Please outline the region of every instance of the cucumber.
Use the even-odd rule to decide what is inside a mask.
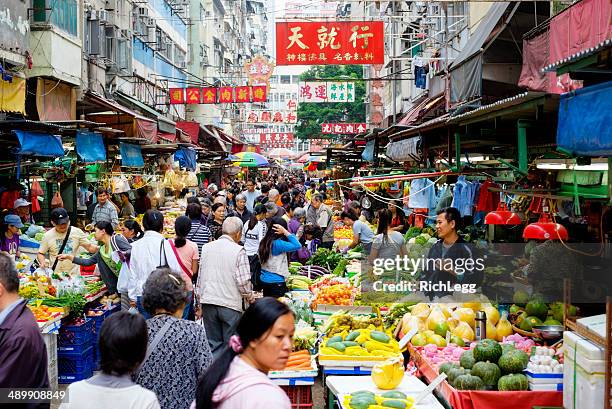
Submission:
[[[384,398],[397,399],[406,399],[407,397],[407,395],[399,391],[389,391],[382,394],[380,395]]]
[[[343,341],[342,343],[345,347],[358,346],[360,345],[356,342],[352,341]]]
[[[352,332],[346,336],[345,341],[354,341],[360,335],[360,331],[354,331]]]
[[[390,341],[390,337],[385,333],[380,331],[371,331],[370,334],[370,338],[373,340],[383,343],[387,343]]]
[[[346,346],[341,342],[333,342],[332,344],[328,343],[327,346],[328,347],[335,349],[340,352],[344,352],[346,348]]]
[[[371,404],[375,404],[376,403],[375,399],[373,403],[371,401],[368,397],[364,395],[365,396],[360,396],[352,398],[349,403],[350,407],[353,409],[368,409]]]
[[[387,399],[382,402],[381,406],[391,408],[402,409],[406,409],[407,405],[405,401],[401,400],[393,399]]]
[[[327,345],[332,344],[330,343],[342,342],[343,340],[341,336],[339,335],[335,335],[337,336],[330,337],[327,342]]]
[[[357,397],[355,396],[365,395],[373,398],[375,397],[375,393],[367,390],[361,390],[359,391],[358,391],[351,393],[351,397]]]

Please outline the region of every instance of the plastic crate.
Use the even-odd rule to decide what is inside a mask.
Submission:
[[[94,338],[94,331],[95,321],[88,317],[83,325],[62,325],[59,330],[58,344],[59,346],[74,345],[80,345],[90,343]]]
[[[90,368],[90,370],[75,374],[60,374],[58,377],[58,383],[61,384],[70,384],[79,381],[87,379],[93,376],[93,369]]]
[[[58,358],[58,372],[60,376],[65,375],[69,375],[80,374],[86,372],[93,372],[94,364],[94,348],[93,345],[80,353],[81,354],[66,354],[60,351]]]
[[[300,385],[298,386],[280,386],[285,392],[288,396],[291,402],[291,407],[294,409],[304,409],[313,407],[311,385]]]
[[[94,357],[93,355],[94,363],[94,370],[96,371],[100,370],[101,366],[100,364],[101,358],[100,352],[99,345],[100,344],[96,343],[94,345]]]

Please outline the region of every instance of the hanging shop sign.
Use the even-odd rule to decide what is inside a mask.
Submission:
[[[245,64],[245,69],[248,79],[249,85],[264,85],[268,84],[270,78],[274,70],[275,66],[274,64],[270,62],[267,58],[260,55],[256,55],[249,63]]]
[[[367,129],[367,123],[323,123],[321,133],[326,134],[359,134],[364,133]]]
[[[169,88],[170,104],[205,104],[228,103],[240,103],[263,102],[267,101],[267,85],[256,85],[254,86],[222,87],[203,87],[173,88]]]
[[[332,102],[355,102],[355,86],[354,82],[303,82],[299,84],[299,102],[319,103]]]
[[[289,99],[286,104],[286,109],[289,111],[296,111],[298,107],[298,101],[294,99]]]
[[[282,133],[286,132],[286,129],[280,129],[280,127],[282,127],[286,128],[286,125],[282,124],[277,124],[279,125],[269,125],[265,127],[255,128],[244,128],[241,130],[242,134],[255,134],[257,135],[261,133]]]
[[[277,65],[347,65],[384,64],[384,23],[380,21],[344,21],[340,22],[326,21],[312,22],[296,21],[276,22],[276,49]]]
[[[256,123],[276,123],[293,124],[297,123],[297,116],[296,112],[292,111],[248,111],[247,113],[246,122],[251,124]]]
[[[277,148],[281,148],[292,149],[294,145],[294,133],[262,133],[259,140],[260,146],[262,150]]]

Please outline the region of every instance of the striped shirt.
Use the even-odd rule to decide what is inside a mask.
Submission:
[[[94,224],[98,222],[105,221],[110,222],[115,229],[119,225],[118,214],[116,209],[114,205],[107,201],[102,205],[99,203],[95,206],[92,217],[92,220]]]
[[[192,220],[192,226],[187,238],[197,244],[198,248],[198,253],[201,254],[202,249],[203,245],[211,241],[211,233],[208,227],[200,222],[196,220]]]

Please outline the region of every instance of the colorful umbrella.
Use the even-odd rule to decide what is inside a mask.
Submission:
[[[239,152],[234,155],[239,159],[233,163],[234,166],[247,167],[262,167],[269,166],[268,160],[263,156],[254,152]]]
[[[285,148],[275,148],[266,154],[266,155],[271,158],[279,158],[277,159],[286,158],[293,158],[297,155],[296,154],[295,152],[289,149]]]

